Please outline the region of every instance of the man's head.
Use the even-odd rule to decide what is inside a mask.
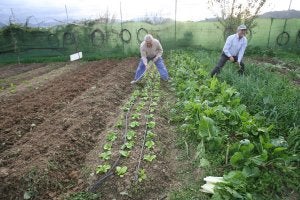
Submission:
[[[151,48],[152,46],[153,36],[151,34],[147,34],[144,38],[144,42],[145,41],[148,48]]]
[[[239,26],[238,25],[237,32],[238,34],[240,38],[241,38],[246,35],[247,27],[243,24]]]

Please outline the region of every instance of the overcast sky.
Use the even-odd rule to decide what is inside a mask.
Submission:
[[[157,14],[163,17],[174,18],[175,14],[175,0],[0,0],[0,22],[7,24],[13,10],[15,18],[19,23],[23,23],[27,17],[32,16],[31,21],[32,23],[44,21],[53,21],[53,19],[62,21],[66,21],[67,18],[65,6],[66,4],[69,19],[94,19],[104,14],[107,10],[117,18],[120,19],[120,4],[121,4],[123,20],[129,20],[129,19],[142,17],[146,15]],[[177,19],[180,20],[203,20],[202,19],[214,17],[212,12],[208,9],[207,0],[177,0]],[[262,13],[269,11],[287,10],[289,6],[290,0],[268,0],[262,11]],[[291,9],[300,10],[300,0],[292,0]]]

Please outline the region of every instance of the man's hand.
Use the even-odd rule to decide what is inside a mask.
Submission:
[[[144,65],[146,66],[146,70],[148,70],[150,66],[147,64],[148,65]]]
[[[228,59],[230,59],[230,61],[234,62],[234,57],[232,56]]]
[[[154,64],[158,59],[158,57],[155,57],[153,60]]]

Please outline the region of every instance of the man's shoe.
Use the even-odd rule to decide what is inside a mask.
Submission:
[[[134,80],[129,83],[134,84],[138,81]]]

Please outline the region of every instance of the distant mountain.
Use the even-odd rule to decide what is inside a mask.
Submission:
[[[33,23],[29,23],[28,26],[31,27],[35,27],[46,28],[55,26],[60,25],[65,23],[57,21],[53,21],[51,22],[45,22]]]
[[[259,16],[261,18],[279,18],[283,19],[288,18],[300,18],[300,11],[294,10],[286,10],[284,11],[275,11],[267,12]]]
[[[259,16],[259,18],[276,18],[280,19],[293,18],[300,18],[300,11],[294,10],[289,10],[291,11],[286,10],[284,11],[273,11],[267,12]],[[216,18],[207,18],[205,19],[200,21],[213,22],[215,22],[219,20]]]

